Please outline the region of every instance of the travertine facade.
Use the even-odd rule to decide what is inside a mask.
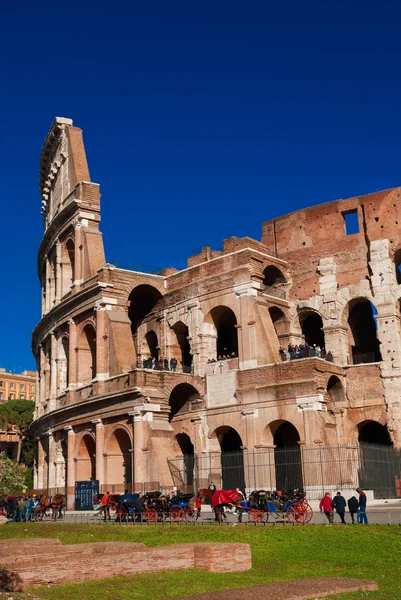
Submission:
[[[68,488],[70,500],[75,481],[96,478],[103,487],[171,486],[172,482],[167,460],[194,453],[209,460],[209,478],[224,477],[224,455],[234,450],[242,452],[246,473],[250,452],[262,454],[272,448],[314,448],[358,445],[358,440],[401,446],[401,356],[400,315],[401,279],[397,270],[401,245],[401,188],[313,207],[264,223],[261,242],[248,238],[228,238],[221,252],[203,248],[200,254],[189,258],[187,268],[181,271],[170,268],[156,275],[119,269],[105,261],[101,233],[99,184],[91,183],[81,133],[68,118],[54,121],[43,148],[40,171],[45,231],[37,260],[42,286],[42,317],[33,334],[33,349],[41,379],[34,429],[39,443],[35,479],[38,488]],[[333,362],[317,356],[284,361],[279,348],[306,343],[332,351]],[[245,474],[245,487],[276,486],[277,467],[272,473]],[[151,357],[177,358],[177,372],[142,368]],[[348,218],[356,215],[359,232],[347,234]],[[302,484],[314,486],[305,467]],[[223,353],[234,358],[209,363]],[[348,474],[350,486],[355,484],[355,474]]]

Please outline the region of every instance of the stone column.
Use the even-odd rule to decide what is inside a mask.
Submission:
[[[49,406],[49,410],[55,410],[56,406],[57,388],[57,357],[58,345],[54,330],[49,333],[51,337],[50,340],[51,345],[50,360],[50,383]]]
[[[55,303],[59,303],[61,298],[62,285],[61,268],[61,246],[60,242],[57,242],[55,252],[55,269],[54,274],[55,280],[54,285],[55,283]]]
[[[96,478],[99,482],[99,491],[103,490],[102,489],[102,485],[108,482],[104,482],[104,425],[101,419],[96,419],[91,422],[94,423],[96,427],[96,455],[95,459],[96,463]]]
[[[82,253],[82,239],[81,222],[79,218],[78,218],[73,221],[74,229],[74,238],[75,242],[74,247],[74,268],[73,281],[72,288],[75,289],[79,288],[81,283],[84,278],[83,274]]]
[[[77,369],[78,365],[77,362],[78,358],[77,353],[77,328],[74,320],[70,319],[68,322],[69,326],[69,383],[68,390],[75,390],[77,386]]]
[[[352,356],[350,356],[349,348],[348,329],[344,326],[337,325],[335,326],[329,326],[323,327],[325,338],[325,346],[326,352],[330,351],[333,355],[334,363],[342,365],[352,364]]]
[[[53,434],[51,430],[48,430],[47,434],[48,438],[48,485],[49,493],[53,495],[54,489],[56,486],[56,470],[55,465],[56,453],[55,442]]]
[[[98,382],[97,393],[102,393],[104,386],[104,381],[109,377],[108,366],[108,361],[107,350],[108,346],[107,341],[108,338],[106,330],[106,306],[98,306],[95,308],[96,320],[96,369],[95,380]]]
[[[76,438],[75,433],[72,427],[65,427],[68,436],[67,441],[67,508],[70,510],[74,509],[75,501],[75,471],[76,467],[75,452]]]
[[[44,488],[43,473],[43,467],[45,459],[45,455],[43,447],[41,442],[41,438],[39,437],[34,439],[37,444],[37,470],[36,481],[34,481],[34,485],[36,489],[41,490]]]
[[[146,436],[146,424],[141,410],[136,410],[133,414],[133,444],[134,448],[133,459],[134,466],[133,473],[133,481],[135,490],[141,489],[142,484],[147,481],[149,481],[148,456],[148,451],[144,452]]]

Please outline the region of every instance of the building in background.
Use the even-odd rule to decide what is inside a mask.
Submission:
[[[56,118],[49,132],[40,157],[40,184],[45,232],[39,250],[38,265],[42,291],[42,317],[33,334],[32,345],[40,381],[33,432],[37,441],[35,484],[38,489],[66,491],[71,507],[76,481],[99,480],[101,490],[145,489],[206,487],[211,480],[221,488],[262,489],[304,487],[311,498],[324,490],[363,487],[385,496],[401,494],[399,452],[401,445],[401,339],[400,335],[401,188],[316,206],[263,223],[261,240],[233,237],[225,240],[221,251],[206,247],[188,259],[188,267],[180,271],[172,268],[155,273],[122,269],[105,261],[100,224],[100,187],[90,179],[81,131],[68,119]]]
[[[17,399],[26,399],[36,401],[36,389],[37,385],[36,376],[36,372],[25,370],[20,374],[9,372],[4,368],[0,368],[0,402]]]

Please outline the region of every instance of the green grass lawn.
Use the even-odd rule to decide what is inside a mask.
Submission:
[[[156,526],[145,526],[141,527],[56,524],[8,524],[0,529],[0,539],[20,537],[59,537],[63,544],[99,541],[126,541],[141,542],[151,546],[201,541],[237,542],[250,543],[252,551],[253,567],[251,571],[235,574],[217,574],[194,570],[128,576],[85,583],[37,588],[30,590],[44,600],[158,600],[222,589],[252,585],[288,579],[318,576],[342,576],[376,580],[379,585],[379,591],[354,593],[335,597],[344,600],[363,598],[387,600],[401,600],[401,526],[322,526],[268,527]],[[111,556],[109,560],[118,560],[118,556]]]

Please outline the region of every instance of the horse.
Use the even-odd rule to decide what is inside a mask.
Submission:
[[[52,510],[52,521],[56,521],[58,514],[58,518],[63,518],[62,513],[62,509],[64,506],[64,499],[63,495],[59,494],[55,494],[52,498],[49,504]]]
[[[218,522],[221,523],[224,517],[224,506],[236,507],[238,514],[238,522],[242,524],[242,517],[244,510],[241,503],[244,499],[242,494],[236,490],[221,490],[199,489],[197,492],[197,496],[202,503],[202,500],[207,500],[212,506],[217,517]]]

